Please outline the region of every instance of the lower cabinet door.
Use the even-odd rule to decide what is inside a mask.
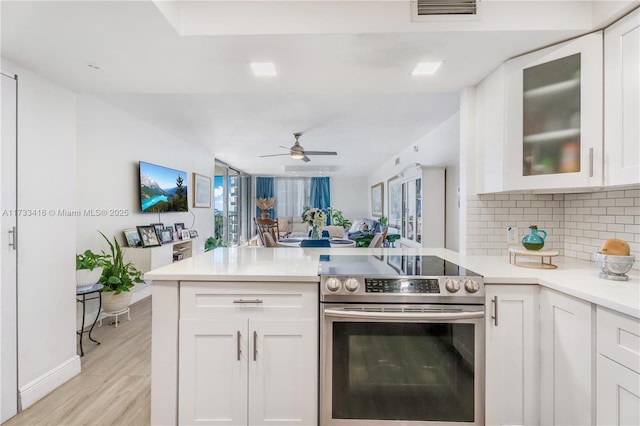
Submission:
[[[592,381],[594,372],[592,323],[593,308],[590,303],[544,288],[540,292],[540,425],[589,425],[594,423]]]
[[[180,321],[179,337],[179,392],[178,401],[180,425],[247,425],[247,356],[248,340],[246,319],[237,320],[201,319],[196,320],[184,319]]]
[[[487,320],[486,325],[486,398],[485,425],[537,425],[539,417],[538,400],[538,298],[539,290],[537,285],[486,285]]]
[[[249,418],[249,426],[265,425],[301,425],[308,426],[317,424],[318,354],[318,346],[317,323],[313,320],[284,321],[270,320],[249,320],[249,344],[250,350],[248,354],[249,372],[249,392],[248,396]]]
[[[607,426],[612,425],[631,425],[636,426],[640,424],[640,375],[598,353],[597,364],[597,385],[596,389],[597,425]]]

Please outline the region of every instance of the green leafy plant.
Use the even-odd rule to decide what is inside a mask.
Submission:
[[[143,283],[142,274],[135,266],[132,262],[124,262],[124,253],[115,236],[112,243],[102,232],[98,231],[107,242],[110,248],[110,254],[103,253],[104,257],[103,272],[101,277],[98,283],[104,285],[103,291],[114,291],[116,295],[124,291],[129,291],[137,283]]]
[[[225,241],[221,238],[219,238],[209,237],[205,242],[205,252],[213,250],[218,247],[226,247],[227,245]]]
[[[352,224],[352,222],[343,216],[343,212],[332,207],[328,207],[327,210],[331,218],[332,225],[337,226],[341,226],[345,228],[349,228]]]
[[[99,254],[95,253],[90,250],[85,250],[85,253],[76,254],[76,270],[80,270],[85,269],[92,270],[99,267],[103,267],[107,256],[103,254]]]
[[[388,222],[388,218],[384,216],[380,216],[378,220],[381,226],[387,226]]]

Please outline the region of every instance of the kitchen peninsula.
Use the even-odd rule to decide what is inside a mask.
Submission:
[[[609,325],[619,319],[627,328],[631,348],[638,343],[640,311],[640,279],[637,270],[632,271],[629,282],[600,280],[596,264],[572,259],[555,258],[556,270],[536,270],[510,265],[506,256],[465,256],[446,249],[357,249],[239,248],[215,250],[147,273],[144,278],[153,280],[152,357],[152,424],[288,424],[311,425],[317,421],[318,363],[318,263],[321,255],[435,255],[482,274],[487,287],[486,308],[487,387],[486,410],[487,423],[508,421],[507,405],[510,412],[519,411],[526,424],[553,417],[569,419],[576,415],[594,416],[589,423],[604,423],[616,404],[608,399],[609,389],[603,380],[592,390],[591,378],[613,364],[628,368],[614,378],[637,380],[639,360],[626,354],[621,357],[612,354],[606,341]],[[571,361],[552,338],[560,332],[573,334],[584,341],[573,350],[588,350]],[[523,360],[520,373],[493,370],[502,363],[501,342],[514,358]],[[570,361],[576,364],[559,381],[547,376]],[[579,393],[581,399],[563,401],[572,386],[583,386],[586,379],[588,386]],[[568,313],[574,305],[578,307],[565,322],[556,312]]]

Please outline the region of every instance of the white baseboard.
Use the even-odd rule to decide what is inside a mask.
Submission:
[[[131,304],[132,304],[152,295],[152,289],[151,285],[147,285],[137,289],[135,287],[132,296]],[[140,287],[137,284],[136,287]]]
[[[70,359],[25,385],[19,388],[19,409],[24,410],[81,372],[81,364],[80,357],[76,355]]]

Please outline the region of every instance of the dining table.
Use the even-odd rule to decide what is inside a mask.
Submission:
[[[283,238],[278,241],[278,246],[287,247],[300,247],[301,241],[311,239],[308,237],[298,237],[296,238]],[[329,241],[332,248],[337,247],[355,247],[355,241],[347,239],[341,238],[329,238]]]

